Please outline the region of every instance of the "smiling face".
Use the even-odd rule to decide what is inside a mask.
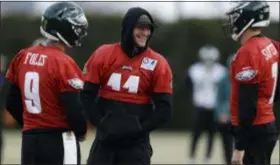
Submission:
[[[133,33],[133,37],[135,44],[135,46],[140,47],[145,47],[148,40],[151,34],[151,27],[148,25],[138,25],[134,28]]]

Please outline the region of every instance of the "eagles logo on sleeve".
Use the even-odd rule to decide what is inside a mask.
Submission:
[[[68,80],[69,86],[70,84],[73,88],[78,89],[83,89],[84,83],[81,79],[77,78],[72,79]]]
[[[240,81],[247,81],[251,80],[256,77],[257,73],[257,70],[256,70],[249,68],[244,70],[243,70],[236,74],[235,78]]]

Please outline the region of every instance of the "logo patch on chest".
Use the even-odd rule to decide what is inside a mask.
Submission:
[[[154,71],[154,70],[156,66],[158,61],[157,60],[146,57],[143,58],[140,68],[141,67],[143,69],[147,70]]]

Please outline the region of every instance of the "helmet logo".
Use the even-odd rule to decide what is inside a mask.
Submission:
[[[76,19],[77,21],[78,22],[83,25],[87,24],[87,20],[84,14],[79,14],[81,15],[78,15]]]
[[[83,13],[73,18],[69,17],[66,19],[72,24],[78,26],[83,26],[88,24],[87,20],[84,14]]]

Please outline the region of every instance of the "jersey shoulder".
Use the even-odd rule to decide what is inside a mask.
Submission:
[[[47,46],[39,46],[41,45],[33,47],[30,50],[31,52],[38,53],[45,55],[47,58],[47,67],[44,68],[48,70],[48,72],[49,72],[54,74],[58,72],[63,71],[69,70],[69,68],[75,68],[75,69],[79,68],[74,59],[63,51],[55,47]]]
[[[170,68],[170,66],[168,62],[164,56],[159,53],[155,51],[150,48],[148,48],[148,54],[149,52],[148,57],[149,58],[153,59],[151,60],[156,60],[157,65],[164,67],[166,67]]]
[[[23,59],[24,53],[25,52],[27,48],[23,48],[25,49],[21,49],[12,59],[10,63],[6,73],[6,77],[9,79],[14,76],[14,74],[18,73],[19,65],[22,59]]]
[[[260,50],[258,45],[254,44],[254,42],[249,42],[251,43],[247,43],[243,45],[243,46],[239,48],[235,56],[232,61],[233,66],[235,64],[243,63],[242,64],[248,63],[253,60],[254,61],[258,59],[260,54]]]
[[[238,58],[242,58],[240,59],[247,58],[253,60],[258,60],[265,59],[272,55],[278,54],[279,45],[280,44],[274,41],[274,42],[270,39],[266,37],[255,37],[249,41],[242,46],[238,52]],[[247,55],[242,55],[245,54]]]
[[[120,45],[116,43],[112,44],[104,44],[100,46],[93,52],[92,56],[95,56],[95,58],[102,59],[107,57],[105,56],[108,56]]]
[[[167,62],[167,61],[163,55],[157,52],[150,48],[149,47],[147,51],[149,55],[149,57],[159,60],[166,62]]]
[[[150,48],[148,48],[147,53],[148,53],[147,56],[144,57],[141,63],[141,68],[143,68],[147,70],[154,71],[156,75],[157,74],[166,74],[171,77],[172,77],[172,71],[170,66],[167,60],[159,53],[155,51],[154,51]]]
[[[104,44],[98,47],[92,54],[87,61],[84,70],[87,66],[92,65],[102,65],[110,60],[111,57],[114,53],[119,44],[115,43],[113,44]]]
[[[65,63],[76,64],[73,58],[67,54],[66,54],[62,52],[62,54],[61,52],[58,56],[58,58],[55,58],[60,61],[60,60],[64,62]]]
[[[64,65],[74,65],[76,64],[74,60],[71,56],[67,54],[63,51],[56,48],[43,46],[38,46],[38,47],[33,49],[34,51],[38,51],[47,56],[49,62],[48,64],[56,68],[62,67]]]
[[[270,38],[264,37],[253,37],[253,38],[246,42],[240,49],[240,53],[245,52],[249,53],[252,55],[250,56],[255,56],[259,54],[260,53],[262,53],[262,50],[267,46],[271,44],[273,45],[273,43]]]
[[[54,60],[64,60],[62,61],[67,60],[65,61],[70,60],[71,62],[72,58],[63,51],[56,49],[54,49],[49,47],[45,47],[44,50],[41,51],[44,52],[48,57],[49,58],[50,58]]]
[[[28,52],[36,54],[41,54],[47,56],[48,60],[52,62],[55,60],[56,61],[63,62],[64,60],[68,60],[70,59],[71,61],[71,57],[67,55],[64,51],[60,50],[60,49],[53,46],[45,46],[41,45],[37,45],[35,46],[30,47],[26,50],[27,54]]]
[[[12,59],[12,63],[19,63],[24,56],[24,55],[28,49],[29,48],[24,48],[20,50]]]

